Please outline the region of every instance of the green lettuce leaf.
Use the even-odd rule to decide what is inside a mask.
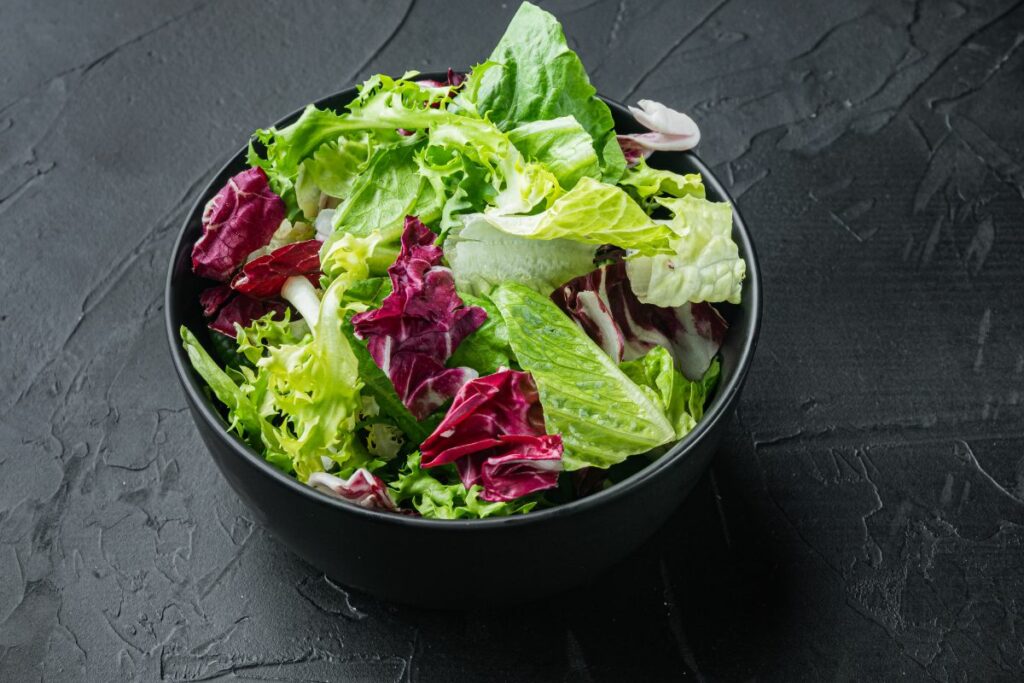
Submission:
[[[458,519],[481,518],[527,513],[543,500],[537,495],[527,496],[506,502],[489,502],[479,499],[483,488],[475,485],[468,491],[460,481],[452,465],[424,470],[420,467],[420,453],[414,452],[409,456],[405,466],[390,487],[393,499],[400,504],[409,504],[424,517],[436,519]]]
[[[659,405],[649,394],[627,377],[600,347],[596,344],[547,297],[521,285],[509,283],[497,288],[490,296],[507,324],[510,344],[521,367],[532,374],[538,386],[548,432],[561,434],[565,447],[563,461],[567,471],[589,466],[605,468],[622,461],[628,456],[648,451],[673,439],[676,430],[664,415]]]
[[[703,409],[709,393],[716,385],[720,369],[719,361],[715,359],[701,380],[691,381],[685,378],[674,366],[671,354],[663,347],[655,347],[641,358],[620,363],[620,369],[638,385],[648,391],[653,400],[657,401],[663,413],[675,429],[675,436],[678,440],[691,430],[703,416]]]
[[[372,144],[369,136],[365,134],[353,133],[353,138],[340,137],[335,141],[324,143],[310,156],[301,163],[295,181],[295,194],[298,205],[307,220],[313,221],[319,212],[321,193],[339,199],[347,197],[357,179],[366,167],[371,155]]]
[[[391,242],[385,244],[379,231],[373,231],[363,237],[347,232],[334,232],[324,242],[319,251],[322,270],[328,282],[342,274],[354,274],[348,278],[349,286],[357,281],[372,276],[382,276],[398,255],[398,242],[400,235],[393,237]]]
[[[354,436],[357,417],[361,407],[358,362],[342,330],[342,315],[344,311],[341,300],[347,281],[340,277],[324,292],[313,334],[297,342],[267,347],[266,354],[256,362],[257,373],[252,382],[263,382],[265,387],[261,412],[278,416],[276,434],[282,451],[290,457],[295,474],[304,482],[312,472],[323,470],[322,457],[327,457],[343,467],[351,458],[366,457]]]
[[[626,170],[619,183],[637,202],[650,212],[658,206],[654,198],[664,195],[679,197],[690,195],[701,199],[705,199],[705,190],[700,173],[682,175],[666,170],[650,168],[642,157],[634,167]]]
[[[351,323],[347,320],[343,326],[343,332],[357,360],[359,377],[364,386],[364,391],[374,398],[381,412],[393,420],[396,426],[415,444],[421,443],[432,431],[429,425],[418,421],[407,409],[396,392],[390,379],[377,365],[366,347],[366,343],[355,336]]]
[[[668,226],[654,222],[641,207],[620,188],[584,176],[570,192],[556,200],[549,209],[534,215],[503,216],[485,212],[485,219],[493,226],[506,233],[532,239],[547,240],[562,238],[598,245],[611,244],[649,254],[670,253],[674,234]]]
[[[579,57],[568,47],[562,28],[554,16],[528,2],[524,1],[486,63],[475,67],[456,104],[494,122],[503,130],[510,130],[524,123],[573,116],[591,136],[595,151],[599,157],[605,180],[615,182],[626,165],[614,134],[614,122],[609,107],[597,97]]]
[[[486,310],[487,317],[483,324],[467,337],[462,340],[447,363],[448,367],[471,367],[483,376],[495,373],[501,368],[517,368],[508,338],[508,330],[498,309],[488,298],[475,296],[459,291],[460,296],[466,306],[478,306]]]
[[[480,214],[464,216],[464,222],[452,230],[444,244],[445,256],[452,270],[458,290],[474,294],[484,294],[503,282],[518,282],[538,291],[547,293],[575,277],[585,274],[594,269],[593,260],[596,249],[595,245],[564,239],[541,241],[512,235],[492,227],[488,218]]]
[[[345,292],[344,301],[362,304],[368,309],[379,308],[384,300],[392,291],[392,284],[389,277],[378,276],[360,280],[352,284]]]
[[[355,181],[350,193],[334,214],[334,230],[365,237],[378,230],[386,242],[400,236],[406,215],[415,215],[425,222],[431,222],[439,218],[441,207],[433,188],[420,174],[415,156],[421,146],[418,139],[378,149],[369,162],[366,171]]]
[[[251,400],[230,377],[225,371],[221,369],[188,328],[183,325],[179,331],[183,346],[193,367],[220,402],[228,408],[229,429],[246,439],[261,438],[264,430],[258,410]]]
[[[668,226],[674,234],[672,244],[674,253],[632,258],[627,261],[627,273],[633,290],[641,302],[664,307],[676,307],[689,302],[740,302],[742,284],[746,267],[731,236],[732,226],[732,207],[727,203],[712,202],[693,196],[684,196],[679,198],[659,199],[658,203],[672,211],[674,215]]]
[[[563,188],[570,189],[583,177],[601,178],[601,171],[598,157],[595,151],[593,140],[573,116],[566,116],[545,121],[532,121],[521,125],[508,132],[509,138],[524,156],[544,164],[555,176]]]

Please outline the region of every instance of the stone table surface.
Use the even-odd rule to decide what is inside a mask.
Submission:
[[[466,67],[486,57],[517,5],[479,2],[44,2],[7,0],[0,5],[0,471],[0,676],[1,680],[567,680],[1021,680],[1024,676],[1024,314],[1024,3],[1013,0],[805,2],[801,0],[551,1],[599,90],[620,102],[652,97],[689,112],[703,125],[700,153],[731,187],[754,233],[763,267],[766,307],[760,347],[737,415],[710,472],[655,539],[595,583],[536,605],[509,610],[438,613],[391,605],[332,584],[256,526],[204,452],[172,373],[163,330],[163,283],[172,240],[201,187],[252,130],[372,73]]]

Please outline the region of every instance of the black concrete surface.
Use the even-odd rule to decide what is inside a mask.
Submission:
[[[204,453],[172,374],[162,330],[162,288],[171,240],[202,185],[251,130],[370,73],[466,66],[486,57],[517,4],[513,2],[46,2],[7,0],[0,4],[0,615],[0,680],[393,680],[398,681],[867,680],[1006,681],[1024,679],[1024,109],[1024,3],[1005,0],[885,2],[719,0],[550,2],[602,93],[626,102],[651,97],[691,113],[704,129],[700,153],[730,185],[758,241],[767,305],[758,357],[732,429],[708,476],[653,542],[599,581],[541,604],[505,611],[428,612],[390,605],[335,585],[285,550],[254,523]],[[418,557],[407,558],[412,582]]]

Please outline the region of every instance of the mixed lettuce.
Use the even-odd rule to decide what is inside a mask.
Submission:
[[[701,134],[689,116],[643,99],[633,115],[649,132],[617,136],[611,110],[599,97],[553,15],[524,2],[489,58],[465,75],[451,71],[442,80],[375,75],[360,85],[357,97],[339,112],[310,105],[288,126],[255,131],[247,157],[250,168],[232,177],[207,206],[192,254],[193,272],[211,282],[197,302],[209,326],[205,340],[182,327],[182,345],[235,435],[277,467],[328,495],[371,510],[444,519],[472,519],[525,513],[598,492],[651,460],[698,425],[720,377],[718,354],[728,327],[714,303],[739,303],[746,266],[732,237],[732,207],[708,200],[700,174],[677,174],[646,162],[654,152],[689,150]]]

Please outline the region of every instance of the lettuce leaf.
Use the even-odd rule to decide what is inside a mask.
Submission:
[[[553,15],[528,2],[523,2],[487,62],[473,70],[456,104],[492,121],[507,131],[529,122],[553,120],[565,116],[573,116],[592,138],[594,149],[599,158],[605,181],[615,182],[625,167],[625,161],[614,135],[614,123],[609,107],[598,98],[580,59],[568,46],[561,26]]]
[[[653,398],[626,376],[612,359],[599,347],[547,297],[521,285],[509,283],[497,288],[490,296],[507,324],[510,344],[522,368],[533,375],[539,390],[548,432],[562,435],[565,448],[563,460],[566,471],[590,466],[605,468],[622,461],[628,456],[648,451],[675,438],[675,430]]]
[[[183,346],[195,371],[199,374],[219,401],[228,408],[229,430],[234,431],[240,436],[248,440],[255,438],[258,442],[264,431],[263,422],[255,405],[226,372],[219,367],[188,328],[183,325],[179,331]]]
[[[207,203],[202,216],[203,233],[193,246],[191,257],[193,270],[197,275],[219,281],[228,281],[236,269],[243,264],[250,253],[268,243],[286,215],[285,205],[281,198],[272,192],[263,169],[253,168],[237,174],[228,180],[224,187]]]
[[[585,176],[599,179],[601,175],[599,160],[594,148],[593,139],[573,116],[565,116],[555,119],[525,123],[509,131],[508,137],[524,156],[541,163],[553,173],[563,188],[571,189],[579,179]]]
[[[732,228],[732,207],[727,203],[710,202],[693,196],[685,197],[658,199],[658,203],[672,211],[674,215],[668,226],[674,231],[673,254],[663,254],[633,258],[627,261],[627,274],[634,292],[641,302],[664,307],[676,307],[689,302],[740,302],[742,284],[746,267],[731,236]]]
[[[626,171],[618,183],[649,213],[659,206],[654,197],[665,195],[677,197],[689,195],[704,199],[706,194],[700,173],[682,175],[666,170],[652,168],[641,158],[636,165]]]
[[[383,148],[376,151],[366,170],[353,185],[350,193],[334,214],[334,230],[365,237],[378,231],[386,242],[400,237],[406,215],[417,215],[429,223],[440,217],[441,206],[430,183],[420,175],[415,156],[421,146],[415,139],[405,143]]]
[[[340,277],[324,292],[312,337],[308,336],[297,342],[266,347],[266,354],[256,361],[257,371],[250,382],[265,387],[261,410],[267,415],[275,416],[276,434],[283,452],[290,458],[292,467],[300,480],[305,481],[310,474],[324,469],[322,458],[327,458],[340,465],[363,454],[354,437],[357,416],[361,408],[360,391],[362,383],[358,378],[358,362],[342,330],[343,307],[341,300],[347,281]]]
[[[720,347],[728,328],[727,323],[709,303],[687,303],[672,309],[641,303],[634,292],[626,275],[626,263],[620,261],[603,266],[556,289],[551,296],[552,300],[616,361],[637,359],[658,345],[668,349],[682,373],[689,379],[698,379],[705,373]]]
[[[451,270],[440,265],[443,251],[434,244],[436,237],[421,221],[409,215],[405,222],[401,252],[389,270],[393,291],[382,303],[381,307],[360,313],[352,318],[355,331],[360,338],[368,340],[368,349],[376,364],[386,372],[403,402],[415,417],[423,419],[452,397],[465,382],[477,375],[470,368],[446,368],[444,364],[463,339],[480,326],[486,317],[485,310],[464,306],[456,291]]]
[[[375,399],[381,412],[393,420],[396,426],[417,445],[428,437],[432,430],[428,423],[422,423],[413,416],[402,402],[389,378],[377,365],[367,349],[364,341],[358,339],[355,335],[350,320],[343,325],[343,331],[357,360],[359,376],[363,383],[365,392]]]
[[[477,371],[481,376],[496,373],[499,369],[517,367],[508,339],[508,330],[500,313],[494,304],[486,297],[478,297],[461,292],[460,296],[466,306],[483,308],[487,312],[487,317],[481,326],[461,342],[447,363],[451,367],[468,367]]]
[[[452,230],[444,244],[445,256],[453,272],[458,290],[480,295],[484,294],[503,282],[518,282],[538,291],[549,292],[562,283],[593,269],[595,246],[566,239],[554,239],[543,242],[510,234],[494,228],[483,214],[472,214],[464,217],[463,222]]]
[[[425,468],[432,468],[454,462],[462,483],[469,489],[478,484],[483,486],[482,498],[488,501],[507,501],[557,486],[563,448],[561,437],[545,433],[544,418],[536,385],[529,373],[506,369],[491,375],[476,378],[463,385],[443,419],[434,431],[421,445],[421,465]]]
[[[400,504],[408,504],[424,517],[438,519],[458,519],[483,518],[525,513],[535,508],[542,500],[537,494],[505,502],[488,502],[481,499],[482,487],[478,485],[467,489],[459,480],[454,466],[450,465],[428,471],[421,468],[419,452],[410,454],[404,467],[390,487],[393,499]]]
[[[498,215],[488,212],[483,215],[491,225],[508,234],[542,240],[564,238],[596,245],[611,244],[647,254],[671,253],[674,234],[668,226],[654,222],[640,206],[619,187],[584,177],[567,193],[556,200],[549,209],[535,215]]]
[[[658,402],[665,416],[675,429],[677,440],[693,429],[702,417],[705,403],[710,392],[716,384],[721,368],[716,358],[700,380],[694,381],[687,380],[674,366],[671,354],[663,347],[655,347],[641,358],[621,363],[619,368],[639,386],[648,390],[651,397]]]

